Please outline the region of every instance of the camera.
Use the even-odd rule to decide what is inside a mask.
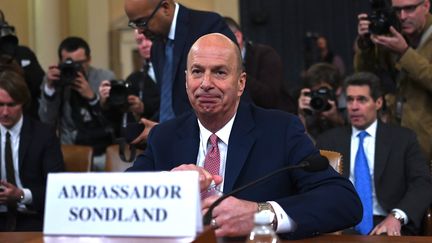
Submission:
[[[59,64],[58,68],[60,69],[60,85],[67,85],[72,84],[74,80],[78,77],[78,72],[83,72],[83,68],[81,63],[80,62],[76,62],[70,58],[67,58],[63,63]]]
[[[116,108],[121,110],[121,111],[125,112],[128,110],[129,106],[128,99],[128,95],[131,94],[131,84],[132,83],[121,80],[110,80],[111,89],[110,90],[108,100],[109,105]]]
[[[15,56],[15,53],[18,46],[18,39],[15,34],[15,28],[7,23],[4,16],[3,12],[0,9],[0,54],[5,54],[11,56]]]
[[[320,112],[327,111],[331,109],[331,105],[329,104],[328,100],[336,100],[336,98],[333,90],[325,87],[323,87],[309,93],[309,94],[311,98],[310,105],[315,111]]]
[[[370,4],[371,6],[372,12],[369,17],[369,21],[371,22],[369,27],[370,33],[380,35],[386,34],[390,32],[389,30],[390,26],[392,26],[397,29],[399,29],[399,22],[397,18],[395,13],[391,7],[389,0],[370,0]]]

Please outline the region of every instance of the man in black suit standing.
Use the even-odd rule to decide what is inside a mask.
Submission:
[[[0,165],[1,177],[0,188],[0,231],[41,231],[43,226],[43,219],[45,199],[45,191],[48,173],[64,171],[64,165],[60,147],[60,143],[54,129],[31,118],[27,115],[23,115],[24,109],[28,107],[30,102],[30,94],[23,77],[19,74],[11,70],[0,70],[0,130],[1,134]]]
[[[422,152],[414,132],[406,128],[383,123],[377,118],[378,111],[382,106],[383,100],[378,77],[370,73],[357,73],[346,79],[345,89],[347,100],[347,110],[352,127],[338,127],[323,134],[317,138],[317,147],[321,149],[327,149],[341,152],[343,156],[343,175],[351,180],[355,185],[363,204],[364,212],[362,221],[355,229],[361,233],[374,235],[385,234],[393,236],[418,234],[422,219],[426,209],[432,202],[432,185],[426,158]],[[363,161],[367,165],[366,174],[362,173],[361,165]],[[368,226],[362,231],[359,226],[364,223]],[[367,187],[364,187],[367,177],[370,181]],[[369,214],[370,224],[366,223]]]
[[[288,93],[283,94],[284,89],[283,64],[281,58],[275,49],[270,46],[264,44],[256,43],[246,38],[241,30],[239,24],[229,17],[224,17],[224,20],[235,36],[241,50],[242,58],[244,67],[247,74],[247,79],[246,88],[242,98],[244,100],[250,99],[255,105],[265,108],[279,108],[286,111],[295,112],[296,108],[292,99]]]
[[[234,41],[236,40],[233,34],[227,26],[220,15],[210,12],[200,11],[189,9],[177,3],[173,0],[125,0],[124,8],[129,20],[129,26],[153,40],[151,56],[151,61],[155,68],[156,80],[161,91],[160,102],[159,123],[176,117],[187,111],[192,110],[187,96],[185,86],[185,75],[187,56],[189,49],[196,40],[203,35],[216,32],[224,34]],[[156,123],[150,123],[145,119],[141,121],[146,125],[146,129],[138,140],[145,140],[149,130]]]

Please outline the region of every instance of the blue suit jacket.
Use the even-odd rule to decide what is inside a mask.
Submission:
[[[191,47],[198,38],[206,34],[217,32],[227,36],[236,43],[236,39],[234,35],[222,19],[221,16],[215,13],[200,11],[189,9],[179,4],[179,9],[177,19],[174,44],[173,75],[174,78],[172,90],[172,104],[175,115],[178,116],[191,108],[186,92],[185,83],[185,74],[187,59],[187,55]],[[151,60],[154,65],[155,70],[156,80],[162,81],[162,77],[165,55],[165,45],[163,40],[157,40],[153,42],[151,53]],[[160,89],[160,82],[157,83]]]
[[[229,192],[280,168],[298,163],[310,155],[319,153],[306,134],[298,118],[285,112],[262,109],[250,104],[241,103],[237,112],[229,140],[224,179],[224,193]],[[285,211],[297,224],[297,230],[289,234],[293,237],[305,237],[319,234],[323,232],[331,232],[354,225],[361,219],[362,213],[361,204],[351,183],[329,167],[325,171],[311,173],[300,170],[294,170],[280,174],[241,192],[235,196],[249,201],[261,202],[273,200],[280,204]],[[197,158],[199,146],[199,129],[196,115],[190,112],[175,119],[158,125],[151,130],[146,151],[138,157],[134,164],[128,171],[154,171],[169,170],[184,163],[195,163]]]

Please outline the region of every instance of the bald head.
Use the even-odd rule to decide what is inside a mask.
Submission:
[[[235,43],[230,39],[224,35],[219,33],[213,33],[202,36],[198,39],[192,46],[188,54],[187,67],[191,66],[191,56],[201,53],[205,49],[220,49],[228,53],[228,55],[232,55],[237,73],[240,74],[243,70],[243,66],[241,54],[240,50],[236,43]]]
[[[237,45],[224,35],[216,33],[212,33],[201,37],[193,44],[188,55],[186,75],[186,88],[189,100],[198,117],[201,122],[209,131],[216,132],[226,124],[235,114],[246,83],[246,75],[242,70],[242,62],[240,50]]]

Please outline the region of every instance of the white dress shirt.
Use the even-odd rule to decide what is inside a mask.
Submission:
[[[24,199],[18,203],[18,210],[25,209],[25,204],[30,204],[32,201],[32,194],[30,190],[26,188],[24,188],[20,179],[19,172],[19,154],[20,134],[23,122],[23,115],[20,119],[15,125],[15,126],[10,129],[5,128],[3,125],[0,125],[1,138],[1,179],[6,181],[6,170],[5,155],[6,133],[9,132],[11,137],[11,141],[12,151],[14,170],[16,185],[17,188],[22,188],[24,195]],[[7,211],[7,207],[4,205],[0,205],[0,212],[4,212]]]
[[[226,161],[229,139],[232,128],[236,115],[234,115],[232,119],[223,127],[215,133],[219,139],[218,140],[218,144],[220,155],[220,165],[219,174],[224,178],[226,165]],[[282,208],[279,204],[273,201],[268,201],[272,206],[275,212],[278,222],[277,229],[277,233],[294,231],[296,227],[295,223],[287,214]],[[209,138],[212,134],[212,132],[208,130],[203,126],[199,120],[198,121],[200,133],[200,137],[199,150],[197,158],[197,166],[204,167],[204,160],[208,150],[211,146],[209,142]],[[221,192],[223,192],[224,180],[222,182],[216,189]]]
[[[376,194],[374,175],[375,154],[376,132],[378,123],[376,119],[365,131],[369,134],[364,139],[363,144],[364,150],[367,158],[372,184],[373,211],[373,215],[387,216],[388,214],[382,207],[378,202]],[[349,179],[354,185],[355,179],[354,169],[355,167],[355,159],[359,144],[359,139],[358,134],[363,130],[359,130],[352,126],[352,131],[350,153],[350,174]],[[408,218],[405,212],[401,210],[396,208],[395,210],[399,212],[403,216],[405,224],[408,222]]]

